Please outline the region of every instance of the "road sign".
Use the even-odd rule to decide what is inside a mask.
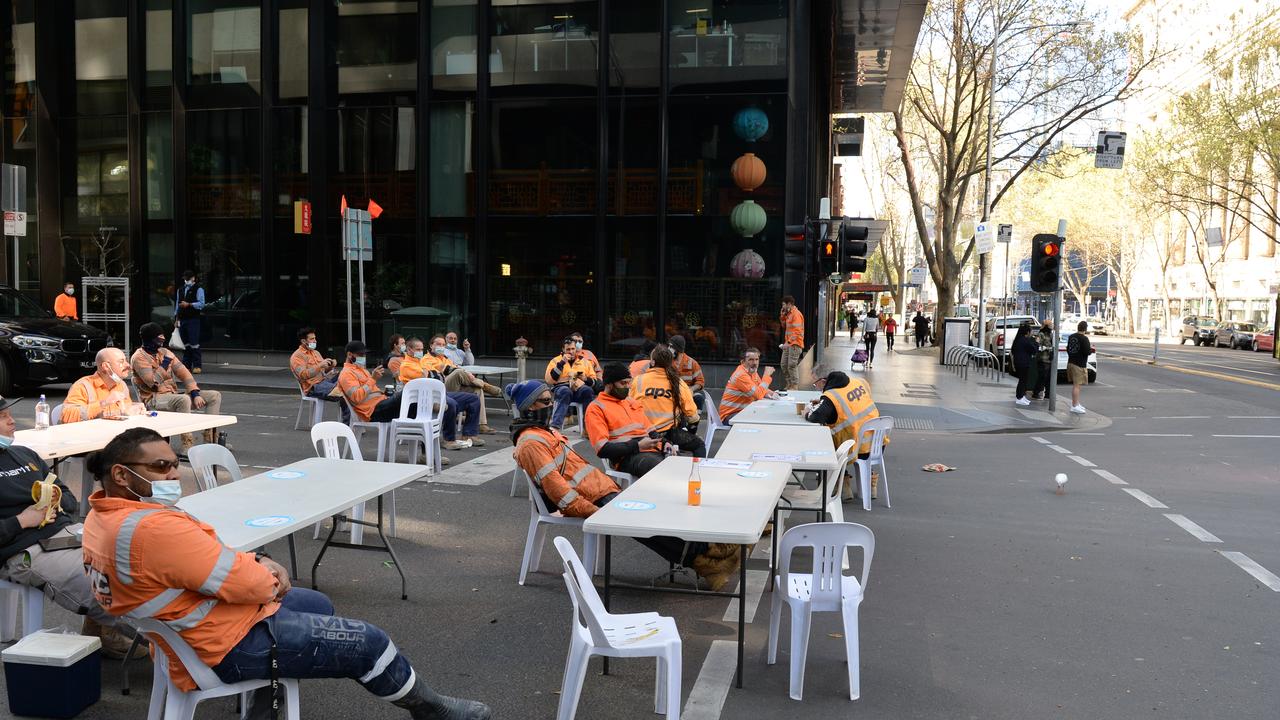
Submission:
[[[923,286],[927,278],[927,269],[923,266],[911,267],[908,272],[909,284],[920,286]]]
[[[977,247],[977,253],[982,254],[990,253],[994,249],[995,237],[995,225],[989,221],[978,223],[975,227],[975,236]]]
[[[1013,227],[1011,224],[998,224],[997,242],[1007,244],[1011,243]]]
[[[1123,165],[1127,133],[1115,131],[1099,131],[1097,138],[1095,161],[1095,168],[1112,169],[1121,169]]]
[[[8,236],[25,237],[26,235],[27,213],[20,211],[4,211],[4,234]]]
[[[372,261],[373,244],[371,230],[371,218],[368,211],[348,207],[346,221],[344,225],[344,240],[342,248],[342,257],[344,261],[358,260],[367,262]]]

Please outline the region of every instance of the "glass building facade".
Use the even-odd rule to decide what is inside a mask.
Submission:
[[[373,224],[373,262],[365,265],[368,341],[381,346],[401,308],[436,307],[480,354],[506,355],[521,336],[545,357],[576,329],[601,356],[629,359],[644,341],[684,333],[696,358],[729,361],[751,344],[777,354],[779,296],[814,294],[813,281],[783,272],[782,228],[814,213],[828,186],[830,31],[821,20],[828,4],[789,0],[79,0],[4,0],[4,135],[0,160],[27,167],[28,234],[5,250],[5,279],[49,306],[65,280],[104,271],[132,277],[135,323],[170,318],[175,280],[186,267],[197,271],[208,296],[204,343],[208,349],[290,350],[299,326],[316,325],[329,347],[346,341],[347,273],[340,254],[340,203],[384,208]],[[295,234],[294,205],[311,203],[311,234]]]

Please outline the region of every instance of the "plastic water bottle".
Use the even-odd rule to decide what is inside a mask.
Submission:
[[[44,394],[42,394],[35,406],[35,430],[42,430],[47,429],[50,425],[50,419],[51,411],[50,406],[47,402]]]
[[[702,486],[699,471],[699,462],[700,458],[693,458],[691,473],[688,482],[688,504],[691,506],[701,506],[701,494]]]

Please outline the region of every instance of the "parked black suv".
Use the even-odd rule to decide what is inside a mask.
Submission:
[[[0,395],[9,396],[15,386],[32,386],[73,381],[93,371],[95,353],[113,343],[108,334],[102,330],[82,323],[59,320],[28,297],[9,287],[0,286]]]

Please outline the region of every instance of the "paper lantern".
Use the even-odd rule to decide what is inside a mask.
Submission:
[[[767,217],[763,208],[752,200],[746,200],[734,207],[730,215],[730,223],[734,230],[744,237],[751,237],[763,230],[767,221]]]
[[[733,278],[759,278],[763,277],[765,270],[765,263],[763,258],[752,249],[743,249],[731,259],[730,271]]]
[[[740,189],[749,192],[761,186],[766,178],[766,165],[753,153],[747,152],[734,161],[731,167],[731,174],[735,183]]]
[[[748,107],[737,112],[733,118],[732,125],[735,132],[741,139],[747,142],[754,142],[762,137],[769,131],[769,121],[767,115],[757,107]]]

